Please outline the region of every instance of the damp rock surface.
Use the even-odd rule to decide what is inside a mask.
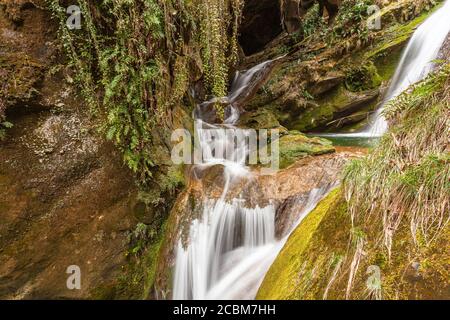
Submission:
[[[2,1],[0,7],[0,120],[4,115],[14,127],[7,129],[4,139],[0,143],[0,278],[0,297],[9,299],[60,298],[88,298],[95,288],[115,281],[121,271],[121,266],[126,263],[125,255],[128,249],[128,234],[136,224],[129,204],[136,196],[137,191],[132,176],[127,168],[123,166],[120,154],[96,132],[95,125],[90,119],[87,107],[64,75],[64,67],[60,66],[59,71],[50,70],[51,66],[59,66],[59,58],[56,43],[56,28],[43,1]],[[74,265],[79,266],[81,273],[81,290],[69,290],[66,283],[69,276],[66,272],[68,267]]]

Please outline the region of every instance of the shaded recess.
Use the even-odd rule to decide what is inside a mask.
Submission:
[[[243,10],[243,17],[240,32],[239,42],[246,56],[260,51],[271,41],[279,35],[282,31],[280,7],[278,0],[247,0]]]

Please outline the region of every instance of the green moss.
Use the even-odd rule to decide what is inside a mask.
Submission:
[[[335,150],[331,142],[325,139],[319,138],[309,138],[297,131],[290,131],[290,133],[280,138],[279,144],[280,156],[280,168],[285,168],[292,164],[299,159],[306,156],[311,155],[319,155],[334,152]]]
[[[292,121],[289,121],[288,127],[297,130],[305,132],[305,131],[309,131],[318,127],[323,126],[327,123],[333,120],[335,110],[334,105],[330,104],[325,104],[315,108],[310,108],[303,112],[299,117]]]
[[[47,0],[47,5],[59,23],[58,36],[67,54],[69,65],[76,69],[74,80],[94,115],[101,116],[99,126],[108,140],[112,140],[122,152],[125,164],[135,173],[140,183],[147,186],[152,183],[152,176],[167,162],[161,162],[162,154],[170,155],[166,141],[172,130],[174,106],[184,106],[189,97],[187,93],[189,84],[201,79],[206,90],[205,95],[224,96],[226,92],[230,67],[236,64],[238,53],[237,37],[242,5],[241,0],[230,0],[225,3],[221,0],[181,1],[148,0],[144,1],[116,1],[92,2],[80,0],[79,5],[83,15],[83,32],[71,31],[66,27],[66,12],[58,0]],[[223,108],[218,108],[218,114],[223,118]]]
[[[378,73],[378,71],[374,64],[370,61],[364,65],[359,66],[348,71],[346,76],[345,83],[347,89],[354,92],[364,91],[366,90],[373,89],[380,86],[382,81],[381,77]]]
[[[425,12],[418,17],[406,24],[396,24],[391,27],[385,31],[385,39],[380,43],[376,45],[373,49],[366,53],[365,57],[368,59],[376,59],[380,57],[385,56],[389,54],[393,51],[397,51],[401,46],[407,42],[414,32],[416,28],[428,18],[438,7],[438,6],[432,10]]]
[[[350,297],[354,299],[369,299],[374,297],[368,292],[367,281],[372,274],[367,270],[373,270],[373,265],[381,269],[381,296],[385,299],[421,299],[444,298],[448,289],[445,279],[448,279],[448,257],[445,243],[449,241],[450,232],[448,226],[432,244],[417,247],[413,244],[408,223],[403,223],[397,235],[393,248],[394,255],[389,257],[383,245],[379,246],[379,237],[373,238],[372,231],[378,227],[373,223],[352,227],[348,208],[341,191],[337,190],[324,199],[309,215],[292,234],[267,274],[257,295],[257,299],[345,299],[348,285],[348,278],[355,252],[355,244],[363,239],[364,247],[358,268],[355,269],[355,277],[350,290]]]
[[[275,261],[269,270],[259,290],[256,298],[260,300],[283,300],[295,294],[297,287],[299,272],[304,264],[304,253],[315,233],[325,216],[336,214],[333,210],[334,205],[340,196],[340,189],[336,189],[323,199],[313,211],[305,218],[291,235]]]
[[[158,183],[162,191],[163,192],[167,192],[172,193],[182,188],[185,184],[184,167],[181,165],[173,165],[168,168],[167,172]]]
[[[397,50],[387,55],[377,58],[374,63],[383,82],[389,81],[393,76],[394,75],[402,54],[402,50]]]
[[[335,88],[320,97],[317,101],[317,106],[309,108],[293,119],[287,117],[286,126],[290,128],[305,132],[320,128],[329,127],[336,131],[336,127],[340,127],[339,123],[332,121],[343,116],[339,116],[351,109],[350,113],[354,116],[356,112],[371,111],[375,106],[377,101],[376,96],[376,89],[355,93],[347,90],[345,85],[341,84]],[[370,81],[371,85],[363,84],[367,87],[379,86],[381,82],[380,76],[374,70],[374,76]],[[358,110],[354,110],[356,105]],[[359,101],[359,105],[355,104]],[[359,118],[367,118],[363,116]]]
[[[165,237],[164,238],[167,223],[164,223],[159,233],[159,237],[153,243],[153,244],[148,247],[145,256],[145,262],[146,268],[145,272],[144,293],[144,298],[147,298],[150,293],[151,295],[151,290],[154,284],[157,266],[158,261],[161,247],[164,241]]]
[[[246,128],[250,128],[258,130],[261,129],[267,129],[276,128],[280,127],[280,124],[275,116],[271,111],[266,108],[258,108],[257,110],[250,112],[245,113],[240,117],[239,122],[239,126],[242,126]]]

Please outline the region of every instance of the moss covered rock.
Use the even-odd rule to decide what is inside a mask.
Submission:
[[[259,290],[256,298],[263,300],[279,300],[294,299],[299,297],[297,294],[300,289],[297,285],[299,274],[304,264],[305,255],[303,254],[314,237],[318,228],[325,216],[332,215],[338,220],[338,214],[343,214],[334,212],[335,204],[341,195],[338,189],[333,191],[323,200],[319,204],[301,223],[291,235],[287,242],[268,272]],[[333,241],[337,240],[333,237]]]
[[[273,300],[376,299],[448,299],[448,241],[450,241],[450,234],[448,225],[433,242],[414,244],[411,238],[409,223],[402,223],[397,233],[390,258],[383,246],[379,246],[379,238],[370,238],[368,235],[375,225],[367,225],[363,228],[352,226],[347,204],[339,188],[322,200],[316,208],[308,215],[291,235],[266,275],[260,287],[256,298],[260,300]]]
[[[347,89],[353,92],[357,92],[375,88],[380,86],[382,82],[382,78],[378,73],[378,71],[374,64],[370,60],[367,64],[350,69],[346,77],[345,81],[345,85]]]
[[[449,225],[441,220],[448,218],[449,171],[448,140],[445,135],[435,134],[448,127],[449,81],[450,66],[446,64],[388,105],[386,111],[393,124],[389,132],[367,157],[354,161],[346,168],[342,192],[337,191],[326,198],[308,216],[293,233],[266,276],[257,296],[261,299],[449,299],[448,243],[450,239]]]
[[[279,141],[280,157],[280,168],[284,168],[292,164],[299,159],[305,157],[309,155],[318,155],[335,152],[335,148],[333,147],[331,142],[325,139],[321,138],[310,138],[297,131],[291,131],[286,135],[281,137]]]
[[[259,109],[245,113],[240,117],[238,125],[246,128],[250,128],[258,130],[261,129],[269,129],[278,128],[281,126],[275,115],[269,110],[265,108],[259,108]]]
[[[289,128],[301,131],[308,131],[326,128],[339,128],[345,125],[357,122],[362,119],[366,118],[369,111],[373,110],[376,106],[377,99],[379,96],[379,90],[377,89],[360,92],[353,92],[347,89],[344,85],[340,85],[321,98],[317,100],[318,105],[307,109],[297,117],[287,119],[283,124]],[[357,113],[361,114],[360,118],[353,117]]]

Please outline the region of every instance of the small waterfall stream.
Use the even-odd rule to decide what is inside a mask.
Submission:
[[[233,81],[229,96],[222,98],[215,98],[199,105],[194,113],[196,132],[200,146],[203,151],[203,163],[195,166],[201,170],[205,170],[214,165],[223,165],[224,186],[221,199],[207,199],[203,205],[203,213],[200,219],[193,220],[189,228],[189,242],[186,249],[180,239],[177,246],[173,292],[173,299],[206,299],[211,296],[217,283],[221,282],[226,274],[230,274],[243,257],[253,255],[260,249],[275,243],[275,209],[270,205],[264,208],[246,208],[238,198],[228,203],[225,198],[231,183],[237,179],[249,176],[250,172],[245,165],[245,161],[248,151],[244,141],[240,141],[236,144],[234,137],[227,135],[220,129],[232,129],[239,118],[239,111],[234,105],[236,100],[247,91],[254,76],[270,65],[271,61],[267,61],[241,73],[237,72]],[[207,122],[208,115],[208,107],[217,102],[225,103],[229,106],[227,112],[229,114],[223,125],[212,124]],[[231,146],[233,152],[229,154],[214,154],[212,147],[212,135],[218,138],[225,149]]]
[[[225,134],[220,134],[220,129],[232,129],[239,118],[239,111],[235,104],[236,100],[248,94],[255,77],[260,76],[273,61],[267,61],[241,73],[237,72],[231,87],[230,93],[227,97],[211,100],[199,105],[194,115],[199,144],[203,150],[203,163],[195,166],[197,170],[205,170],[218,164],[223,167],[224,188],[220,199],[206,199],[203,204],[203,210],[201,217],[190,222],[187,245],[180,239],[177,244],[173,290],[173,299],[253,299],[267,271],[288,238],[287,234],[281,239],[275,238],[275,205],[269,204],[263,207],[248,206],[245,199],[227,199],[226,196],[233,183],[242,179],[251,177],[253,173],[245,166],[245,160],[248,153],[245,142],[236,141]],[[208,116],[205,111],[211,104],[219,101],[229,106],[227,111],[228,117],[222,125],[212,124],[206,121]],[[329,192],[332,186],[312,190],[307,198],[307,203],[299,216],[298,222],[311,211],[325,194]],[[225,156],[221,154],[214,154],[211,149],[212,138],[211,129],[217,130],[216,135],[224,147],[232,145],[234,152]]]
[[[251,246],[244,245],[227,252],[223,256],[223,262],[222,276],[215,281],[204,298],[209,299],[254,299],[265,275],[288,239],[290,234],[298,225],[307,214],[315,208],[318,203],[334,186],[328,186],[318,189],[313,189],[307,197],[307,202],[298,219],[294,225],[281,240],[274,239],[273,233],[275,226],[275,209],[272,205],[263,209],[258,213],[267,215],[264,220],[264,224],[258,225],[257,232],[264,232],[269,229],[271,238],[259,243],[254,242]]]
[[[179,300],[192,299],[196,300],[205,299],[254,299],[258,289],[267,271],[286,242],[290,234],[302,220],[335,185],[313,189],[307,197],[307,202],[297,221],[285,236],[278,241],[275,237],[275,208],[272,204],[265,207],[248,208],[244,207],[239,199],[234,199],[231,203],[221,200],[208,200],[205,204],[202,219],[193,221],[190,227],[188,247],[184,248],[180,239],[177,249],[173,298]]]
[[[450,0],[447,0],[442,7],[435,12],[423,23],[417,28],[404,51],[389,88],[380,106],[369,120],[369,123],[361,132],[336,134],[320,134],[320,136],[337,137],[353,137],[372,138],[381,136],[388,130],[388,125],[383,114],[384,106],[391,100],[399,95],[411,85],[416,83],[425,78],[433,68],[434,64],[434,59],[436,59],[443,44],[450,30]]]

